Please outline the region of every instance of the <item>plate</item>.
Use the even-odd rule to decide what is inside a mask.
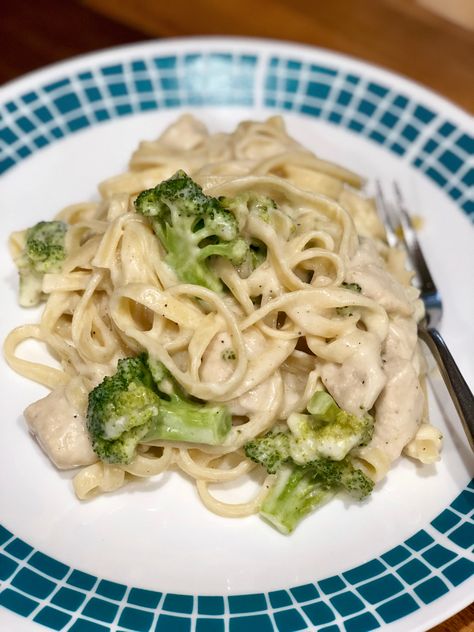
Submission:
[[[1,428],[0,627],[10,630],[50,629],[94,632],[113,630],[184,632],[328,630],[367,631],[381,627],[393,630],[425,630],[470,603],[474,588],[472,551],[474,492],[472,455],[447,396],[431,397],[431,418],[446,436],[442,459],[436,466],[418,467],[407,459],[400,460],[368,503],[346,506],[338,499],[304,521],[291,537],[283,537],[255,516],[237,520],[223,519],[204,510],[187,480],[176,473],[82,504],[73,495],[69,473],[57,473],[28,434],[21,414],[24,406],[45,394],[42,388],[15,375],[1,360],[3,418]],[[138,140],[155,138],[182,111],[192,111],[214,130],[229,130],[240,120],[282,114],[292,135],[323,157],[336,160],[370,178],[399,179],[410,207],[425,219],[420,238],[447,307],[441,331],[469,382],[474,376],[472,324],[472,223],[472,122],[469,116],[424,88],[381,69],[326,51],[281,42],[246,39],[197,38],[140,44],[81,57],[38,71],[4,87],[0,93],[1,193],[3,243],[11,231],[50,217],[67,204],[95,197],[97,182],[124,169]],[[37,313],[20,309],[15,302],[16,274],[5,247],[1,247],[1,338],[15,325],[36,319]]]

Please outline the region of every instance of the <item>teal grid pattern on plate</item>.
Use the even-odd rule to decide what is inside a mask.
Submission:
[[[254,55],[209,52],[138,59],[87,70],[38,87],[0,106],[0,174],[33,153],[67,135],[114,118],[157,109],[208,105],[243,106],[255,105],[257,70],[260,60]],[[273,56],[263,69],[263,105],[319,118],[359,134],[401,156],[409,153],[411,165],[425,174],[449,195],[466,214],[474,214],[474,203],[472,199],[474,140],[472,136],[428,107],[386,86],[364,77],[329,67]]]
[[[276,629],[284,632],[311,629],[326,631],[368,632],[407,615],[432,602],[473,575],[472,547],[474,540],[474,481],[427,527],[379,557],[342,573],[313,583],[265,593],[222,596],[201,596],[165,593],[126,586],[90,575],[72,568],[36,550],[0,525],[0,605],[54,630],[69,630],[75,632],[99,632],[114,629],[142,632],[191,632],[192,628],[199,632],[271,632]]]
[[[324,66],[285,57],[259,58],[256,54],[198,52],[144,58],[87,69],[38,87],[0,105],[0,173],[5,172],[34,153],[64,137],[111,119],[153,110],[191,106],[245,106],[260,105],[316,117],[360,135],[408,161],[436,184],[468,215],[474,212],[472,197],[474,139],[431,108],[366,77]],[[382,556],[338,575],[305,585],[266,593],[226,596],[207,596],[168,594],[122,585],[81,572],[45,555],[0,526],[0,606],[56,631],[98,632],[110,629],[167,632],[248,632],[293,631],[311,628],[328,631],[366,632],[403,617],[447,593],[473,575],[472,545],[474,541],[474,485],[473,481],[431,524]]]

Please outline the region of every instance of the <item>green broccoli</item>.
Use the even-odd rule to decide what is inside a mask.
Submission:
[[[127,463],[132,460],[138,443],[146,436],[153,422],[157,420],[161,402],[150,370],[147,365],[146,355],[119,360],[116,373],[109,377],[105,377],[103,381],[89,393],[87,415],[87,425],[93,448],[101,460],[110,463]]]
[[[252,192],[244,192],[232,197],[224,196],[220,196],[218,199],[222,207],[230,211],[236,218],[240,227],[243,228],[247,220],[249,213],[255,213],[265,222],[270,223],[274,210],[278,208],[276,201],[265,195]]]
[[[374,426],[373,418],[368,414],[359,417],[340,408],[329,394],[323,391],[318,391],[312,397],[307,406],[308,414],[292,413],[287,421],[288,425],[292,433],[291,450],[291,455],[296,462],[303,463],[322,457],[326,457],[335,460],[341,460],[355,447],[365,445],[371,440]]]
[[[42,299],[42,283],[44,274],[60,272],[66,255],[65,244],[65,235],[67,231],[67,224],[61,221],[42,221],[26,230],[25,237],[25,245],[23,251],[15,260],[19,273],[19,302],[21,306],[26,307],[34,306],[40,303]]]
[[[288,239],[296,230],[296,225],[292,218],[280,208],[274,200],[266,195],[253,192],[245,192],[232,197],[221,196],[219,200],[225,209],[230,210],[243,228],[249,216],[256,216],[265,223],[270,225],[281,238]],[[262,241],[254,237],[250,238],[246,237],[244,229],[244,237],[248,243],[249,249],[246,258],[237,268],[242,278],[246,278],[267,259],[267,247]]]
[[[296,231],[296,225],[293,219],[272,199],[265,195],[250,193],[248,196],[248,207],[249,213],[258,216],[261,220],[270,225],[281,238],[288,240]]]
[[[359,500],[364,498],[371,493],[374,483],[360,470],[354,467],[348,458],[341,461],[333,461],[329,459],[321,459],[304,466],[298,465],[291,461],[282,464],[277,471],[275,480],[264,500],[260,508],[260,515],[272,524],[281,532],[285,534],[291,533],[302,519],[342,490]]]
[[[244,449],[246,456],[253,461],[265,467],[269,474],[273,474],[277,472],[282,465],[291,459],[290,448],[290,435],[287,431],[273,430],[245,444]]]
[[[267,196],[251,193],[248,196],[248,200],[247,204],[250,213],[256,213],[261,219],[267,223],[272,223],[275,217],[274,211],[279,208],[274,200]]]
[[[135,207],[138,213],[148,217],[154,230],[167,254],[166,259],[181,281],[201,285],[216,292],[221,292],[223,288],[222,282],[212,268],[209,257],[216,256],[226,257],[235,265],[242,263],[248,255],[248,244],[238,236],[238,224],[234,215],[222,206],[219,200],[204,194],[201,187],[190,178],[184,171],[180,170],[169,179],[162,182],[154,188],[141,192],[135,201]]]
[[[219,196],[219,201],[224,208],[230,210],[238,220],[240,225],[244,225],[249,214],[258,216],[264,222],[271,225],[277,232],[282,230],[285,234],[295,232],[296,227],[293,220],[288,214],[283,211],[273,199],[266,195],[254,192],[243,192],[233,197]]]
[[[149,441],[164,440],[181,441],[214,445],[218,445],[222,443],[231,429],[231,415],[226,406],[192,400],[183,390],[163,364],[148,358],[148,363],[160,397],[160,408],[157,423],[153,424],[145,438],[145,442]]]
[[[277,475],[260,509],[261,515],[284,533],[290,533],[300,520],[339,491],[344,490],[359,500],[371,493],[374,483],[359,469],[355,468],[351,461],[350,450],[354,447],[370,441],[373,429],[373,419],[369,416],[359,418],[339,408],[330,395],[322,391],[314,394],[307,406],[309,415],[294,413],[289,417],[287,428],[278,427],[268,433],[249,442],[244,447],[246,456],[264,467],[268,473]]]
[[[249,277],[251,273],[263,263],[264,263],[267,257],[267,249],[265,244],[254,238],[250,240],[246,240],[248,246],[245,258],[236,267],[239,274],[244,279]]]
[[[206,404],[190,399],[162,364],[149,358],[146,353],[139,356],[120,360],[115,374],[105,378],[89,395],[87,415],[87,425],[93,448],[101,460],[110,463],[125,464],[130,462],[135,454],[138,443],[147,443],[159,440],[186,441],[214,445],[222,443],[231,428],[231,415],[224,406]]]

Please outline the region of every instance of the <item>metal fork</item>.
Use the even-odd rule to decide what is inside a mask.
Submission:
[[[400,187],[395,182],[393,186],[394,190],[395,204],[388,203],[384,195],[380,182],[376,181],[376,203],[377,209],[386,229],[388,244],[392,247],[404,247],[414,274],[413,284],[419,288],[425,307],[425,316],[418,326],[419,337],[426,343],[437,363],[444,381],[460,418],[472,449],[474,450],[474,397],[462,375],[437,328],[440,324],[443,310],[441,297],[431,275],[420,245],[410,216],[405,207]]]

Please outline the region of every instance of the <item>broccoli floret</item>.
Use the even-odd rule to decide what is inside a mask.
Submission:
[[[249,213],[255,213],[264,221],[268,223],[270,222],[272,210],[279,208],[275,201],[269,197],[265,195],[252,192],[242,192],[233,197],[221,196],[218,199],[222,207],[232,212],[239,224],[240,228],[243,228],[247,220]]]
[[[45,273],[55,273],[60,271],[66,254],[65,245],[65,235],[67,231],[67,225],[61,221],[54,220],[40,222],[26,230],[25,239],[25,245],[23,251],[15,261],[19,272],[19,302],[21,306],[28,307],[37,305],[42,299],[42,281]]]
[[[369,416],[359,418],[339,408],[330,395],[324,392],[316,392],[307,407],[310,414],[291,414],[286,429],[280,427],[247,443],[243,448],[247,457],[263,466],[269,474],[277,474],[261,507],[260,514],[284,533],[290,533],[300,520],[339,491],[343,490],[360,500],[371,493],[374,483],[359,469],[355,468],[351,461],[350,450],[354,447],[370,440],[373,429],[373,419]]]
[[[266,259],[267,255],[267,249],[264,243],[255,239],[250,242],[249,249],[250,264],[253,270],[260,266]]]
[[[147,217],[167,254],[166,259],[181,281],[201,285],[216,292],[221,292],[224,286],[212,267],[208,257],[217,256],[227,257],[235,266],[241,264],[248,255],[248,244],[239,237],[238,223],[233,213],[224,208],[219,200],[204,194],[201,187],[190,178],[184,171],[180,170],[169,179],[162,182],[153,189],[146,190],[139,194],[135,202],[136,211]]]
[[[253,238],[247,241],[248,246],[246,255],[242,262],[239,263],[236,267],[239,274],[244,279],[249,277],[251,273],[263,263],[264,263],[267,257],[267,248],[265,244],[259,240]]]
[[[241,226],[245,224],[248,214],[251,213],[258,215],[258,217],[267,223],[272,223],[276,216],[274,212],[278,207],[275,201],[269,197],[265,195],[252,192],[245,192],[239,194],[234,197],[229,197],[223,196],[219,197],[219,201],[224,208],[231,210],[233,214],[238,220]]]
[[[282,534],[288,534],[292,532],[300,521],[314,510],[332,497],[334,493],[323,488],[314,477],[310,469],[289,464],[281,467],[260,508],[260,515],[278,529]]]
[[[359,500],[369,495],[375,484],[359,469],[355,468],[348,456],[340,461],[336,461],[326,458],[319,458],[299,465],[292,457],[290,448],[292,437],[291,432],[270,432],[249,442],[243,447],[247,457],[263,466],[269,474],[277,474],[260,508],[260,515],[275,526],[280,531],[285,534],[290,533],[304,517],[342,490]]]
[[[239,274],[245,279],[267,259],[267,247],[262,241],[254,237],[245,236],[245,225],[249,216],[256,216],[265,223],[270,225],[281,238],[288,239],[296,230],[296,225],[292,218],[280,208],[274,200],[266,195],[253,192],[245,192],[232,197],[223,196],[218,199],[224,207],[232,211],[242,229],[244,238],[248,244],[249,249],[246,257],[238,267]]]
[[[245,444],[244,450],[247,457],[265,467],[268,473],[273,474],[277,472],[281,465],[291,459],[290,448],[290,436],[288,432],[276,432],[270,431],[270,432]]]
[[[101,460],[110,463],[128,463],[133,459],[137,445],[148,433],[153,420],[157,420],[160,406],[160,401],[152,375],[147,365],[145,354],[137,357],[123,359],[118,362],[116,373],[110,377],[106,377],[97,387],[90,392],[88,400],[87,425],[93,448]]]
[[[89,395],[87,415],[87,424],[93,448],[101,460],[109,463],[124,464],[129,463],[134,457],[138,443],[147,443],[159,440],[183,441],[215,445],[223,442],[231,427],[231,415],[224,406],[213,405],[191,400],[161,363],[150,359],[145,353],[139,356],[120,360],[115,374],[105,378]]]
[[[367,444],[372,437],[374,425],[373,418],[368,414],[359,417],[340,408],[329,394],[319,390],[313,395],[307,406],[308,414],[293,413],[287,420],[288,425],[292,433],[291,454],[294,460],[299,463],[305,463],[321,457],[325,457],[335,460],[341,460],[355,447]]]
[[[248,200],[248,208],[250,213],[256,213],[264,222],[271,223],[274,217],[273,211],[278,208],[276,202],[268,196],[255,194],[250,194]]]
[[[349,456],[340,461],[335,461],[330,459],[324,458],[313,461],[308,466],[311,470],[314,477],[319,480],[322,487],[327,490],[333,490],[342,489],[358,500],[362,500],[372,492],[375,483],[363,473],[362,470],[354,467]]]
[[[298,465],[291,461],[284,464],[278,469],[275,480],[264,500],[260,509],[260,515],[272,524],[281,532],[285,534],[291,533],[302,519],[331,498],[340,491],[344,490],[359,500],[370,494],[375,484],[360,470],[356,469],[348,459],[341,461],[332,461],[328,459],[321,459],[304,466]]]
[[[265,195],[250,193],[248,196],[248,207],[249,213],[258,216],[261,220],[270,225],[281,238],[288,239],[296,232],[296,225],[294,221],[284,210],[280,208],[274,200]]]

